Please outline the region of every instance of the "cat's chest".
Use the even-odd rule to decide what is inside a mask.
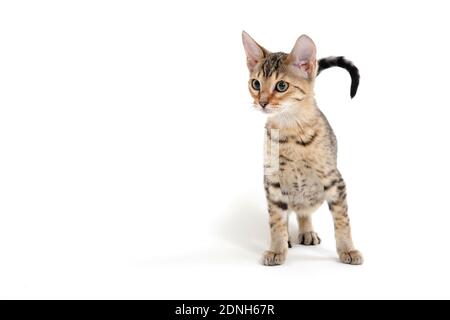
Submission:
[[[309,162],[315,162],[319,161],[321,156],[323,157],[323,153],[322,146],[320,142],[322,138],[320,130],[312,128],[305,128],[302,132],[294,131],[296,130],[271,129],[267,129],[266,133],[267,135],[267,142],[266,149],[273,154],[278,153],[281,158],[287,158],[295,162],[301,160]]]

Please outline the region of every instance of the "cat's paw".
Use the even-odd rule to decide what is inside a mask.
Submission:
[[[263,254],[262,263],[263,265],[268,266],[274,266],[283,264],[286,258],[286,252],[282,253],[276,253],[272,251],[267,251]]]
[[[344,252],[346,251],[340,252],[339,253],[339,258],[342,263],[354,265],[359,265],[363,264],[363,257],[361,253],[357,250],[350,250],[352,251]]]
[[[300,233],[299,236],[299,243],[303,245],[310,246],[315,245],[319,245],[321,242],[321,240],[316,232],[312,231],[310,232]]]

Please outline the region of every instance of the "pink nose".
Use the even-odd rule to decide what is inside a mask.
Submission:
[[[259,103],[262,108],[265,108],[267,106],[268,102],[266,101],[260,101]]]

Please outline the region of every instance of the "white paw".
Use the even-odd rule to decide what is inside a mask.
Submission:
[[[339,257],[341,262],[347,264],[355,265],[359,265],[363,264],[363,257],[361,253],[357,250],[350,250],[352,251],[344,252],[346,251],[340,252],[339,253]]]
[[[286,258],[286,253],[276,253],[272,251],[266,251],[263,256],[262,263],[266,266],[272,266],[279,265],[283,264]]]
[[[299,236],[299,243],[303,245],[309,246],[314,245],[319,245],[321,242],[321,240],[316,232],[312,231],[310,232],[300,233]]]

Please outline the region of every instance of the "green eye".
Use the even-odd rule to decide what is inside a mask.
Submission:
[[[279,81],[276,85],[275,89],[279,92],[285,92],[288,88],[289,86],[287,82],[283,81]]]
[[[253,79],[251,83],[253,88],[254,89],[258,91],[260,90],[260,82],[258,81],[259,80]]]

